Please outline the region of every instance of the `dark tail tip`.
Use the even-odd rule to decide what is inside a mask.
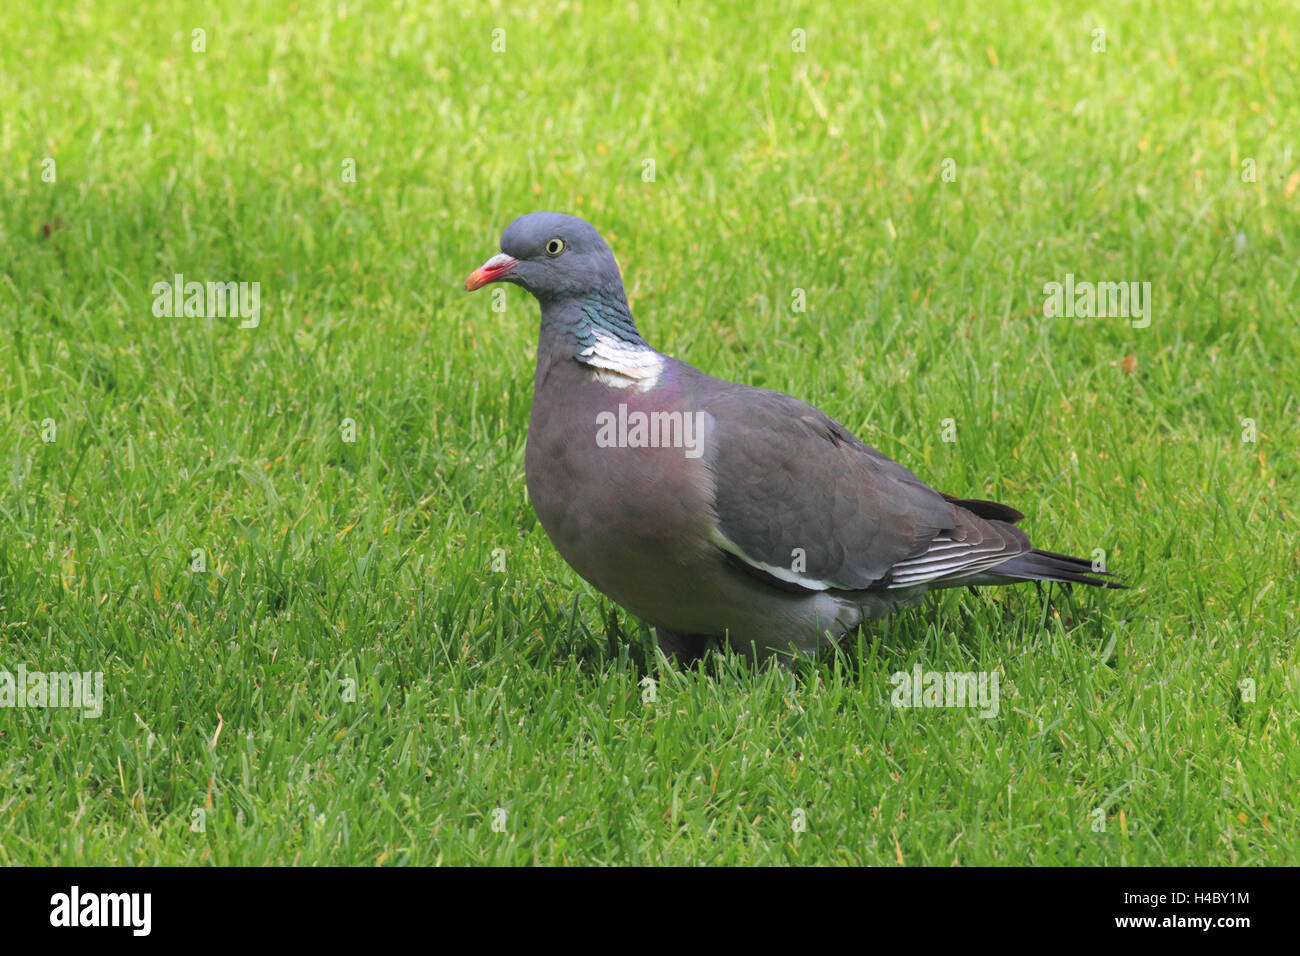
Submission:
[[[1066,583],[1075,583],[1113,589],[1129,589],[1128,585],[1109,579],[1114,576],[1109,572],[1096,570],[1088,560],[1058,553],[1035,549],[1027,553],[1020,555],[989,570],[994,574],[1018,580],[1050,581]]]

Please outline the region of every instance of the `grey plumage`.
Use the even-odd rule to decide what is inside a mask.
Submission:
[[[1084,559],[1034,549],[1017,523],[1022,513],[1002,504],[941,494],[812,406],[784,394],[717,379],[650,348],[634,325],[615,260],[594,228],[578,218],[535,212],[511,222],[496,255],[465,282],[470,290],[495,281],[513,282],[531,292],[541,304],[541,327],[526,459],[527,487],[541,523],[565,560],[598,589],[656,627],[664,650],[684,657],[711,640],[726,639],[743,652],[763,654],[810,651],[937,588],[1037,580],[1121,587]],[[640,432],[628,431],[627,422],[650,423]]]

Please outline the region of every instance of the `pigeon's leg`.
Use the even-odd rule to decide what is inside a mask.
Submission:
[[[660,649],[668,660],[676,660],[679,666],[688,668],[700,661],[716,643],[706,635],[698,635],[684,634],[657,627],[655,633]]]

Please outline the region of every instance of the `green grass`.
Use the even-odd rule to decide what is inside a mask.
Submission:
[[[1286,11],[1238,1],[1091,6],[1010,0],[973,4],[698,5],[319,3],[197,5],[109,1],[4,5],[0,29],[0,669],[103,671],[106,713],[0,707],[0,864],[476,863],[1299,864],[1297,426],[1300,422],[1300,27]],[[868,630],[841,658],[757,671],[730,657],[682,674],[656,665],[646,628],[585,586],[551,548],[524,495],[523,461],[538,310],[514,288],[503,314],[460,288],[514,216],[536,208],[581,214],[611,240],[646,338],[707,371],[807,398],[942,490],[1015,504],[1038,545],[1086,555],[1101,547],[1133,592],[951,592]],[[890,674],[921,664],[926,670],[997,671],[1004,682],[1001,715],[890,707]],[[153,316],[151,286],[179,272],[197,280],[261,282],[262,325]],[[1043,285],[1065,277],[1152,282],[1153,322],[1043,317]],[[791,52],[792,29],[807,30],[807,52]],[[206,29],[206,53],[191,52],[192,29]]]

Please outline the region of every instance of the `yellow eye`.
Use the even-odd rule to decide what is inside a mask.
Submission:
[[[545,250],[546,254],[551,257],[558,256],[563,250],[565,245],[562,239],[558,238],[552,238],[546,243]]]

